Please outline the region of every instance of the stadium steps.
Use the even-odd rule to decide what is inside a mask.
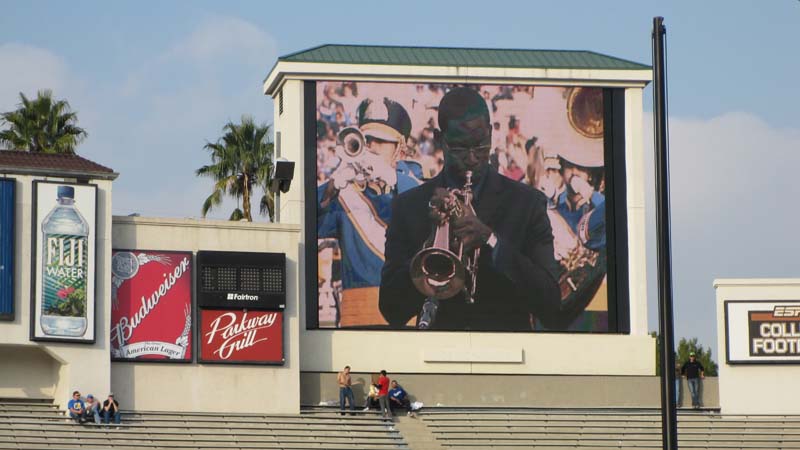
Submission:
[[[514,408],[432,408],[420,412],[419,417],[443,447],[450,450],[545,448],[550,449],[626,449],[661,448],[661,419],[659,410],[616,409],[612,410],[553,410]],[[765,450],[800,449],[800,416],[722,415],[714,411],[680,411],[679,416],[678,447],[690,449],[760,449]]]
[[[84,449],[141,450],[162,449],[316,449],[391,450],[408,448],[393,424],[384,422],[377,415],[360,413],[343,417],[328,411],[323,414],[304,412],[298,415],[280,415],[123,411],[123,425],[74,424],[56,404],[41,402],[0,402],[0,449],[36,449],[61,450]]]

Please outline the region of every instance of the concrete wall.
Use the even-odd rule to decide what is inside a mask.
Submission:
[[[0,350],[0,361],[4,361],[0,366],[0,398],[54,398],[58,372],[60,364],[40,348],[32,346],[15,345],[11,346],[1,345]],[[67,399],[57,399],[63,404]]]
[[[645,244],[644,163],[642,133],[642,87],[631,86],[629,82],[626,91],[626,109],[625,122],[629,266],[631,335],[542,334],[476,333],[462,332],[438,333],[332,330],[305,330],[305,299],[301,296],[301,371],[318,372],[339,371],[346,363],[361,370],[381,370],[426,373],[587,374],[648,376],[655,373],[653,339],[647,335],[647,301]],[[284,106],[283,115],[276,107],[274,114],[275,131],[281,133],[281,155],[295,162],[295,180],[289,193],[282,195],[279,203],[281,222],[304,226],[304,175],[303,98],[304,92],[303,79],[316,79],[313,73],[287,76],[280,89]],[[552,80],[499,78],[479,80],[484,83],[507,83],[552,84]],[[469,78],[437,80],[441,82],[471,82]],[[301,279],[316,274],[305,274],[305,266],[300,266]],[[616,354],[625,354],[626,362],[621,364]],[[354,78],[364,78],[366,74],[355,74]],[[350,75],[342,75],[338,79],[351,79]],[[305,237],[305,232],[300,238],[302,248]],[[394,81],[383,76],[382,81]]]
[[[117,362],[111,364],[111,384],[118,399],[125,409],[164,411],[197,411],[275,413],[299,413],[299,357],[298,280],[299,228],[290,225],[219,221],[114,217],[113,240],[114,248],[196,251],[211,250],[269,252],[285,253],[287,261],[287,303],[285,313],[284,345],[286,361],[285,366],[255,366]]]
[[[0,374],[12,377],[3,391],[10,396],[52,396],[60,405],[65,405],[74,389],[102,396],[110,390],[110,371],[108,333],[110,325],[110,303],[111,204],[112,188],[111,181],[99,180],[91,181],[97,185],[98,193],[96,241],[97,248],[96,275],[96,340],[94,344],[33,342],[29,341],[30,329],[31,272],[32,182],[38,180],[73,182],[75,179],[7,174],[17,180],[15,235],[15,290],[14,299],[15,319],[10,322],[0,322],[0,345],[9,356],[0,367]],[[42,359],[41,352],[36,356],[37,349],[47,355],[53,361],[48,364]],[[55,386],[47,389],[47,380],[55,380]],[[13,369],[5,368],[6,364],[15,365]],[[35,372],[49,370],[49,375]]]
[[[797,381],[800,377],[800,364],[728,364],[726,358],[726,348],[725,317],[724,302],[728,300],[800,300],[800,279],[723,279],[713,281],[716,291],[717,313],[717,355],[720,355],[719,368],[720,381],[719,385],[720,405],[723,413],[730,414],[800,414],[800,390],[796,389]],[[747,339],[746,336],[730,336],[731,339]]]
[[[395,379],[407,390],[413,401],[421,401],[427,406],[479,406],[576,408],[583,407],[631,407],[660,408],[659,378],[652,376],[586,376],[564,375],[462,375],[396,374],[389,373],[390,378]],[[335,373],[302,372],[301,377],[301,401],[302,405],[338,404],[338,389]],[[701,391],[704,407],[719,407],[717,379],[709,377],[704,380]],[[352,372],[356,404],[363,405],[371,378],[370,373]],[[684,379],[681,398],[684,407],[691,407],[691,399]]]

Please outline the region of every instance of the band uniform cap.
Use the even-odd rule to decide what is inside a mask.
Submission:
[[[574,147],[559,149],[558,154],[560,157],[575,165],[585,167],[604,167],[604,159],[603,150],[602,146],[596,149],[590,148],[574,148]]]
[[[399,142],[406,139],[410,136],[412,126],[410,117],[404,107],[398,103],[385,97],[380,101],[374,100],[368,98],[361,102],[358,109],[358,119],[359,127],[365,136],[370,136],[382,140],[392,142]]]

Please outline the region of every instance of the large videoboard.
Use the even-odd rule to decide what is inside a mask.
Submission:
[[[628,332],[628,322],[623,89],[577,86],[360,82],[343,80],[305,83],[307,274],[315,274],[307,283],[307,323],[309,328],[475,331]]]

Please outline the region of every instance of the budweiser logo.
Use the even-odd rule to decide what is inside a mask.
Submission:
[[[148,317],[158,304],[161,299],[169,292],[179,279],[185,275],[191,261],[185,256],[172,272],[162,274],[164,279],[157,289],[148,297],[141,296],[141,305],[137,311],[130,317],[125,316],[120,319],[118,323],[112,324],[111,335],[111,342],[117,341],[116,347],[121,348],[131,337],[136,328]]]
[[[234,293],[228,293],[227,296],[227,300],[238,300],[251,301],[255,301],[259,300],[259,296],[257,295],[240,294]]]
[[[249,317],[245,311],[238,320],[234,312],[227,312],[214,319],[210,325],[210,330],[204,334],[209,347],[217,338],[218,346],[213,352],[221,359],[226,360],[230,358],[233,352],[245,349],[267,340],[270,338],[259,336],[259,331],[272,327],[275,323],[278,313],[265,313]]]

